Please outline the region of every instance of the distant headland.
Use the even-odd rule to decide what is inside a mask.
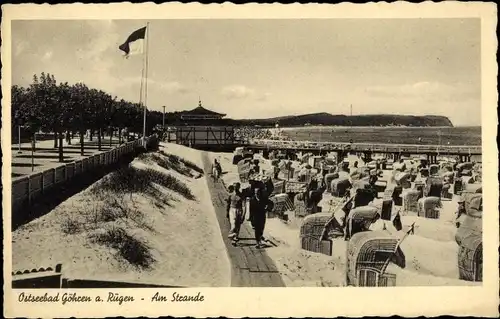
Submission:
[[[327,113],[314,113],[310,114],[287,116],[264,119],[251,119],[233,120],[245,124],[250,125],[271,126],[278,124],[282,127],[311,125],[312,126],[320,125],[331,126],[396,126],[419,127],[453,127],[452,123],[446,116],[438,116],[428,115],[422,116],[400,115],[379,114],[375,115],[356,115],[352,116],[340,115],[334,115]]]
[[[169,124],[180,125],[186,125],[186,122],[195,121],[199,124],[204,123],[208,125],[222,124],[227,125],[259,126],[264,127],[273,127],[277,124],[281,127],[314,126],[377,127],[453,127],[452,123],[446,116],[427,115],[421,116],[381,114],[348,116],[346,115],[334,115],[324,112],[268,118],[256,119],[235,119],[227,118],[225,114],[220,113],[204,108],[200,101],[198,107],[191,110],[185,111],[166,113],[166,119]],[[151,113],[160,123],[162,114],[156,110]]]

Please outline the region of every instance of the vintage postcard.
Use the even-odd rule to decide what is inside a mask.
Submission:
[[[4,316],[9,317],[103,317],[108,316],[283,317],[472,315],[498,317],[498,227],[497,68],[496,4],[475,2],[318,5],[203,4],[2,5],[2,203],[4,238]]]

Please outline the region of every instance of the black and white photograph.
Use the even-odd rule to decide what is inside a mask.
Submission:
[[[497,105],[484,102],[482,17],[418,18],[342,18],[318,19],[296,18],[144,18],[21,19],[9,21],[10,49],[10,82],[3,90],[11,98],[2,100],[3,128],[10,117],[10,136],[2,134],[3,163],[10,163],[10,178],[4,175],[4,191],[8,180],[9,219],[3,218],[11,249],[10,285],[20,302],[33,298],[23,290],[61,289],[61,293],[96,288],[152,288],[160,290],[149,301],[203,302],[204,295],[183,289],[201,287],[483,287],[484,281],[483,186],[499,189],[482,181],[498,171],[483,171],[483,162],[498,163],[484,157],[484,116],[495,113]],[[493,201],[488,213],[498,219],[498,208]],[[161,288],[177,289],[161,297]]]

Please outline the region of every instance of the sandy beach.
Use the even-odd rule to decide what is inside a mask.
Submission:
[[[401,248],[406,258],[406,267],[403,269],[391,263],[388,272],[397,275],[397,286],[439,286],[448,285],[452,286],[477,285],[482,283],[470,282],[458,279],[458,247],[454,237],[457,229],[454,224],[455,212],[457,207],[456,198],[451,201],[443,201],[443,206],[440,210],[440,218],[436,220],[419,217],[414,213],[402,213],[403,231],[397,232],[390,223],[386,225],[387,231],[401,237],[404,233],[414,223],[415,234],[409,236],[401,243]],[[345,274],[347,257],[346,250],[347,241],[338,238],[333,240],[333,251],[332,256],[311,252],[301,249],[300,244],[299,231],[303,218],[295,217],[294,212],[288,212],[289,221],[285,222],[277,218],[267,218],[265,233],[276,239],[279,243],[278,247],[266,248],[266,252],[274,261],[283,279],[287,286],[317,287],[326,286],[346,286]],[[221,160],[223,171],[228,171],[223,176],[224,182],[228,184],[238,181],[237,167],[231,163],[232,153],[221,153],[214,155]],[[335,198],[330,194],[325,192],[319,206],[323,206],[323,212],[328,212],[330,208],[330,200]],[[256,155],[259,159],[261,168],[266,170],[270,169],[270,161]],[[372,225],[372,229],[382,229],[383,224],[377,223]],[[382,178],[388,179],[391,171],[385,171]],[[357,159],[362,164],[357,158],[349,156],[350,163]]]
[[[208,188],[207,178],[211,178],[209,173],[197,178],[192,170],[189,177],[173,169],[166,169],[154,161],[154,156],[174,155],[203,168],[202,152],[174,144],[165,143],[160,146],[159,153],[149,153],[135,159],[131,165],[139,169],[152,169],[158,172],[171,175],[186,185],[192,192],[194,200],[187,200],[175,192],[159,185],[155,186],[168,203],[163,205],[153,198],[140,194],[131,194],[124,197],[143,217],[140,221],[125,219],[89,224],[88,215],[105,203],[93,194],[90,187],[63,202],[48,214],[17,229],[13,234],[13,269],[18,270],[49,266],[62,262],[66,275],[75,278],[102,278],[147,283],[154,283],[187,286],[230,286],[231,262],[225,247]],[[443,202],[440,219],[435,220],[419,217],[414,213],[402,213],[403,230],[398,232],[390,225],[386,225],[386,231],[401,236],[414,223],[415,234],[408,236],[401,246],[406,258],[406,267],[402,269],[391,264],[387,271],[397,275],[397,286],[478,285],[476,283],[459,280],[457,263],[458,247],[454,238],[456,231],[454,219],[457,204],[454,200]],[[295,216],[294,212],[288,212],[289,220],[285,222],[277,218],[268,218],[263,236],[273,238],[277,245],[265,248],[265,253],[273,260],[286,286],[346,286],[346,241],[342,238],[334,239],[332,256],[306,251],[300,247],[299,231],[303,218]],[[140,269],[119,257],[116,250],[96,243],[91,238],[110,227],[123,227],[131,235],[143,242],[150,248],[152,264],[148,269]],[[232,153],[206,152],[212,161],[215,157],[220,161],[223,171],[222,180],[226,186],[239,180],[236,164],[232,166]],[[339,201],[326,191],[320,204],[327,213],[330,209],[330,204]],[[78,222],[81,229],[71,234],[64,231],[69,219]],[[270,162],[257,155],[264,170],[270,169]],[[384,225],[375,223],[372,228],[382,229]],[[391,171],[385,171],[382,178],[389,178]]]

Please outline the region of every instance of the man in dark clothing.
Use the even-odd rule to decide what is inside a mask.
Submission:
[[[272,210],[273,203],[266,197],[262,193],[262,188],[254,188],[254,194],[250,200],[250,212],[252,216],[253,225],[255,226],[255,230],[256,248],[262,248],[263,233],[265,225],[266,219],[266,211]]]
[[[464,201],[463,197],[460,197],[458,201],[458,210],[456,214],[456,219],[455,223],[457,228],[459,228],[461,224],[461,219],[460,219],[462,215],[466,215],[465,200]]]
[[[256,177],[249,179],[249,183],[251,190],[251,191],[248,195],[249,198],[255,194],[254,190],[257,188],[259,188],[264,189],[265,187],[264,182],[257,177]]]
[[[254,173],[255,174],[259,174],[260,172],[259,160],[258,159],[254,159],[256,160],[253,160],[253,162],[252,166],[251,166]]]
[[[318,209],[318,205],[320,201],[321,201],[323,197],[323,193],[326,188],[323,183],[323,179],[317,180],[319,179],[312,179],[307,185],[305,194],[306,210],[310,213],[316,213]]]
[[[214,179],[214,181],[217,181],[221,175],[222,171],[222,170],[221,166],[217,159],[214,159],[214,163],[212,165],[212,175]]]
[[[262,193],[261,194],[263,198],[267,197],[267,195],[264,189],[265,187],[264,183],[260,180],[254,179],[250,179],[249,181],[250,185],[248,190],[244,193],[246,198],[251,198],[254,196],[256,188],[257,189],[262,189]],[[255,225],[253,217],[253,212],[250,208],[248,219],[251,223],[252,227],[255,229]]]
[[[378,198],[378,192],[375,185],[378,180],[378,176],[376,175],[371,175],[369,179],[369,183],[366,188],[373,192],[374,198]]]

